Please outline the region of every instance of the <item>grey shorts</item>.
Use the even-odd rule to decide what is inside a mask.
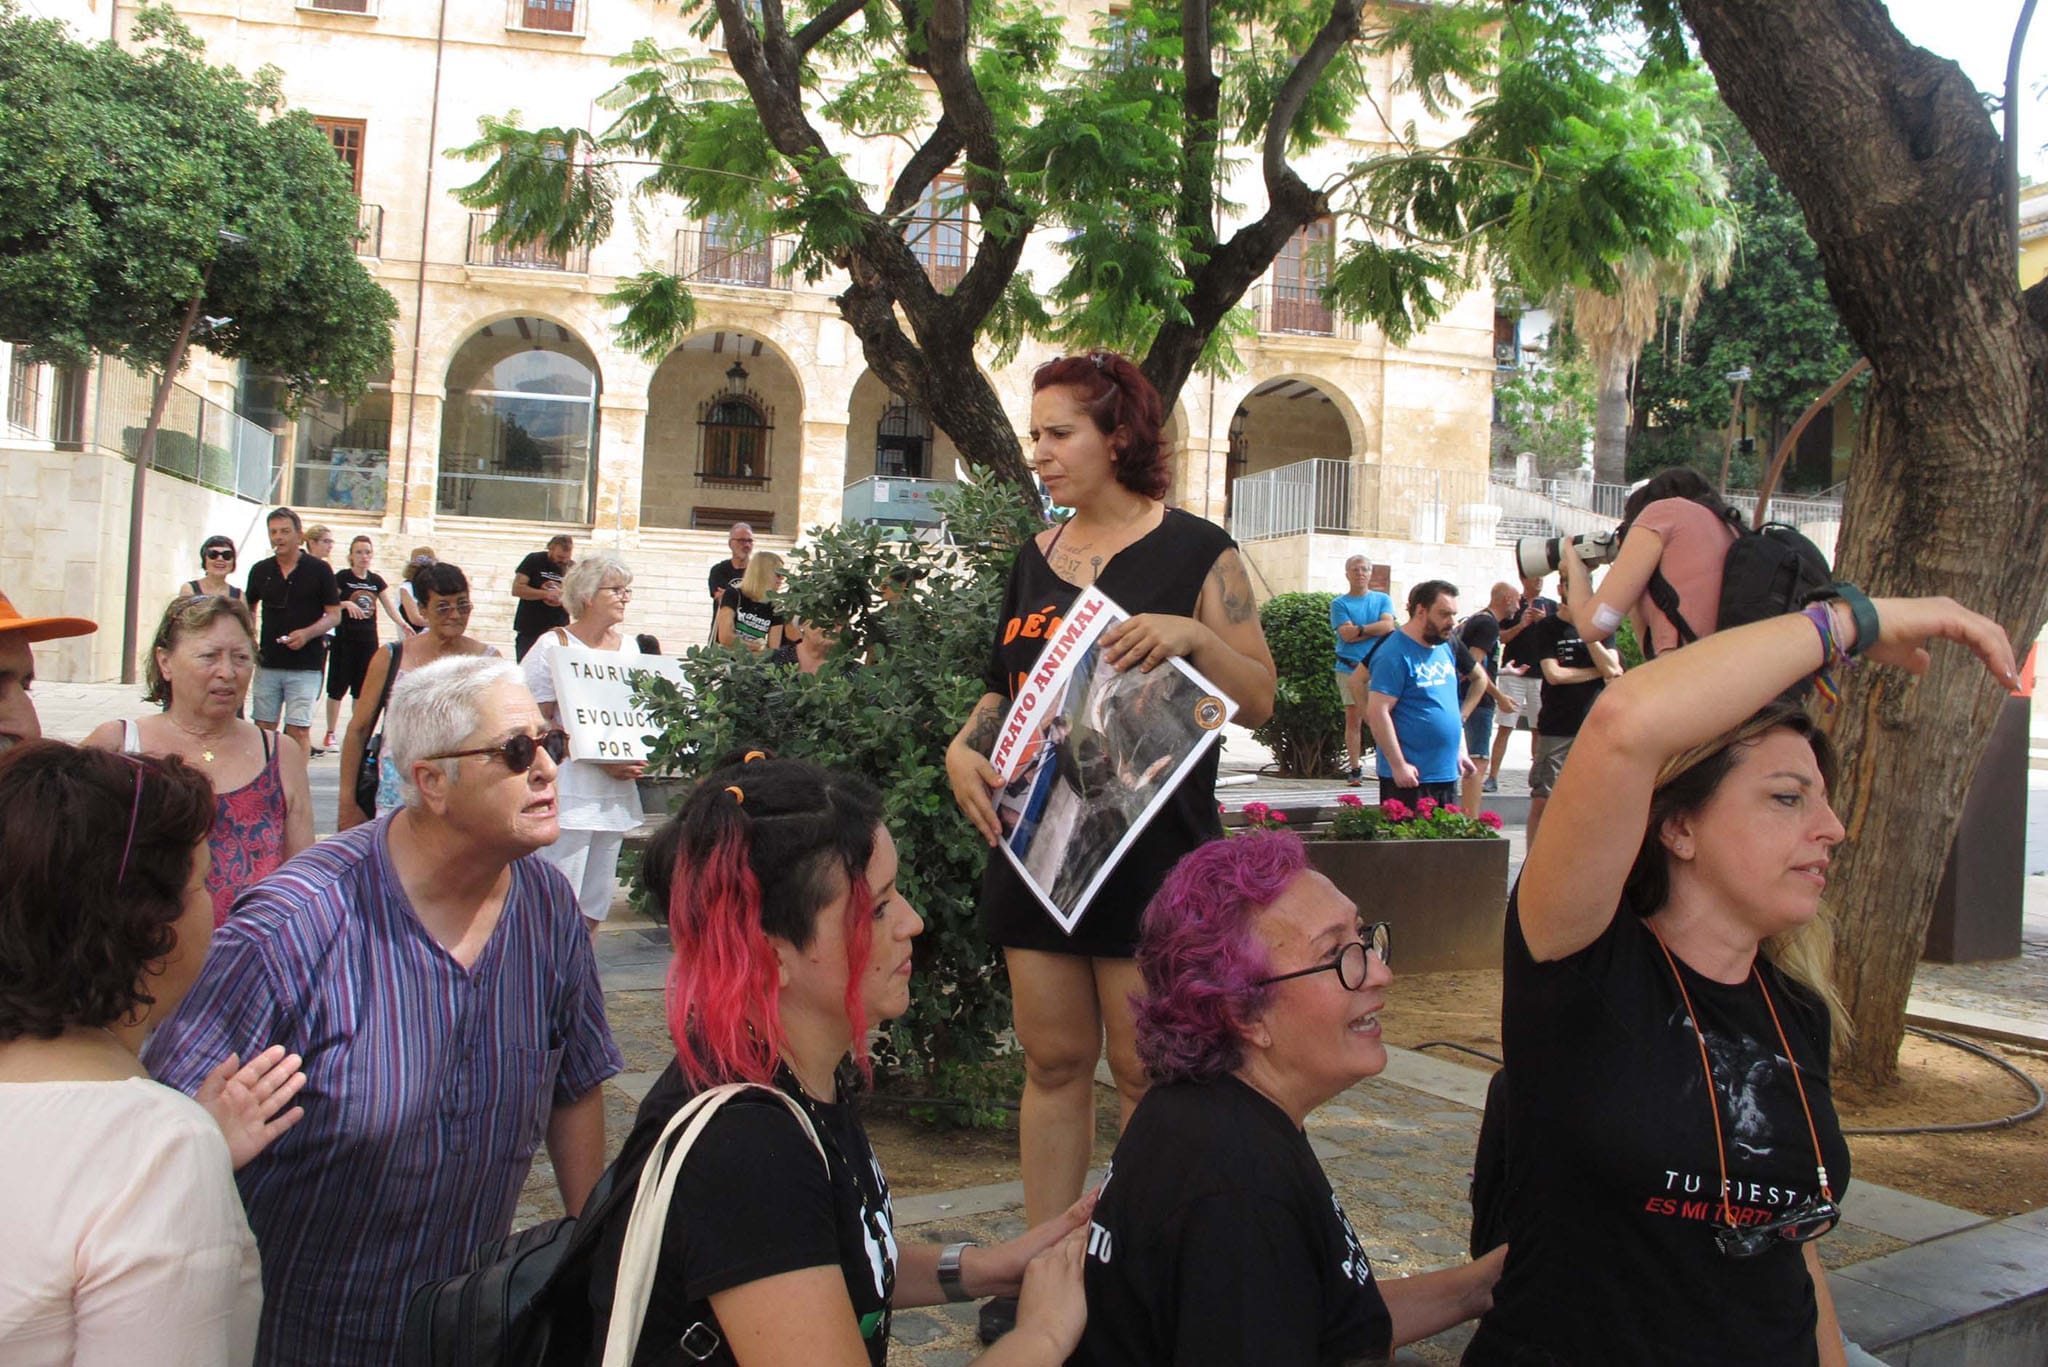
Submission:
[[[1531,767],[1529,777],[1531,797],[1549,797],[1574,742],[1575,736],[1544,736],[1540,734],[1533,738]]]
[[[1535,730],[1540,708],[1540,675],[1533,671],[1527,675],[1516,675],[1503,671],[1495,681],[1499,690],[1518,704],[1518,710],[1513,714],[1500,713],[1497,719],[1499,728],[1510,730],[1514,729]]]

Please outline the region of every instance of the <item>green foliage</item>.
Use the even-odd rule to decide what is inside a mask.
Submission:
[[[1261,625],[1278,671],[1273,715],[1253,735],[1271,750],[1283,778],[1333,777],[1342,761],[1344,703],[1334,679],[1336,637],[1330,625],[1331,594],[1322,592],[1293,592],[1274,595],[1260,609]]]
[[[251,78],[205,63],[200,45],[166,8],[145,6],[134,19],[135,49],[76,42],[60,23],[25,18],[11,0],[0,0],[0,336],[25,339],[37,361],[81,363],[98,351],[149,370],[163,367],[194,294],[203,291],[201,314],[226,320],[194,338],[211,352],[281,374],[296,400],[321,387],[352,398],[390,367],[396,304],[355,257],[358,204],[331,144],[304,113],[281,110],[274,71]],[[222,228],[245,236],[246,244],[223,245]]]
[[[1625,671],[1640,666],[1645,658],[1631,621],[1625,619],[1617,628],[1611,643]]]
[[[1538,478],[1554,479],[1582,467],[1593,430],[1594,399],[1591,376],[1582,359],[1573,358],[1548,366],[1529,366],[1516,371],[1510,379],[1495,384],[1495,401],[1498,418],[1493,432],[1495,460],[1511,461],[1523,452],[1532,455]]]
[[[916,944],[911,1012],[883,1031],[877,1063],[933,1094],[979,1104],[990,1100],[1002,1074],[984,1067],[1011,1023],[1006,983],[975,919],[981,874],[990,850],[957,809],[944,768],[944,751],[983,691],[982,678],[1013,550],[1039,523],[1011,488],[964,486],[942,498],[951,546],[887,539],[878,527],[814,527],[806,545],[794,552],[782,607],[805,622],[837,625],[841,636],[835,655],[817,675],[803,675],[742,650],[697,646],[685,658],[694,697],[657,678],[642,686],[661,727],[653,751],[654,769],[695,776],[704,762],[752,744],[862,776],[879,788],[902,861],[899,886],[927,923]],[[915,579],[898,602],[883,604],[874,592],[894,568]],[[983,1105],[977,1119],[1000,1117]]]

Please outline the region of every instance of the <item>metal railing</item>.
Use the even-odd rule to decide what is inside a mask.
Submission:
[[[731,231],[702,227],[677,230],[675,243],[674,270],[677,276],[692,283],[714,284],[786,291],[791,288],[790,262],[793,243],[785,237],[746,240]]]
[[[1322,298],[1320,288],[1298,284],[1283,285],[1268,279],[1252,286],[1241,302],[1253,311],[1261,334],[1329,337],[1341,340],[1356,340],[1360,334],[1358,323],[1341,316]]]
[[[588,272],[589,247],[580,245],[558,253],[543,244],[515,244],[492,241],[486,236],[497,221],[497,215],[490,213],[471,213],[466,258],[468,265],[584,274]]]
[[[877,523],[924,526],[938,524],[942,518],[930,502],[932,494],[953,488],[952,482],[902,477],[874,476],[850,483],[844,490],[841,521],[848,524]]]
[[[371,258],[380,258],[384,211],[381,205],[363,203],[359,205],[356,255]]]
[[[1229,493],[1230,533],[1241,542],[1313,533],[1364,535],[1435,543],[1492,544],[1500,509],[1490,501],[1487,476],[1481,472],[1363,464],[1331,459],[1311,459],[1235,479]]]
[[[1520,485],[1510,476],[1497,472],[1490,477],[1497,491],[1515,491],[1495,494],[1510,516],[1549,516],[1558,532],[1572,534],[1614,526],[1621,519],[1632,486],[1570,479],[1536,480]],[[1767,511],[1770,520],[1798,525],[1813,523],[1841,522],[1843,484],[1813,495],[1790,497],[1774,492]],[[1747,522],[1752,521],[1758,500],[1755,490],[1730,490],[1723,498]]]
[[[585,32],[586,6],[582,0],[508,0],[506,27],[512,30],[582,36]]]
[[[152,467],[169,475],[257,503],[268,501],[279,457],[279,436],[182,385],[174,385],[156,440]],[[100,365],[93,443],[104,451],[133,460],[138,455],[154,397],[156,378],[111,359]]]

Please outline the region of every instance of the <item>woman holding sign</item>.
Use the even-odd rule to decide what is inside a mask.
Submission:
[[[610,762],[572,757],[561,762],[557,784],[559,837],[540,854],[562,871],[576,890],[579,907],[592,936],[607,917],[614,890],[616,868],[625,835],[641,823],[642,811],[636,781],[647,766],[640,760]],[[527,683],[547,720],[569,733],[573,755],[576,745],[576,718],[558,710],[555,666],[558,650],[577,647],[636,659],[641,655],[636,637],[619,629],[632,597],[632,572],[614,552],[600,550],[581,558],[562,580],[562,595],[572,625],[545,632],[522,661]]]
[[[1272,711],[1276,678],[1244,564],[1230,536],[1213,524],[1164,504],[1169,481],[1160,397],[1134,364],[1118,354],[1097,352],[1051,361],[1034,374],[1030,432],[1035,469],[1054,505],[1073,508],[1073,517],[1026,542],[1013,562],[981,699],[947,751],[948,772],[958,805],[993,847],[1002,833],[992,797],[1003,785],[989,757],[1017,689],[1079,593],[1095,585],[1129,616],[1099,638],[1104,661],[1121,670],[1149,670],[1182,656],[1236,703],[1239,724],[1258,726]],[[1035,1225],[1059,1213],[1080,1196],[1094,1136],[1092,1078],[1105,1041],[1125,1121],[1147,1086],[1136,1052],[1129,997],[1143,986],[1133,962],[1140,914],[1178,858],[1222,832],[1213,795],[1219,753],[1213,746],[1173,790],[1087,906],[1071,934],[1063,931],[1001,853],[991,853],[984,880],[980,909],[989,940],[1003,947],[1011,982],[1015,1029],[1027,1063],[1019,1136],[1027,1221]],[[984,1337],[1002,1327],[984,1316]]]

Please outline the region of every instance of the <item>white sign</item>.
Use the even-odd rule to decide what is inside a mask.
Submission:
[[[669,679],[687,692],[691,689],[679,658],[594,650],[578,645],[555,645],[551,662],[559,721],[570,737],[570,758],[614,762],[645,761],[648,757],[648,736],[659,728],[650,713],[634,698],[636,682],[653,674]]]

